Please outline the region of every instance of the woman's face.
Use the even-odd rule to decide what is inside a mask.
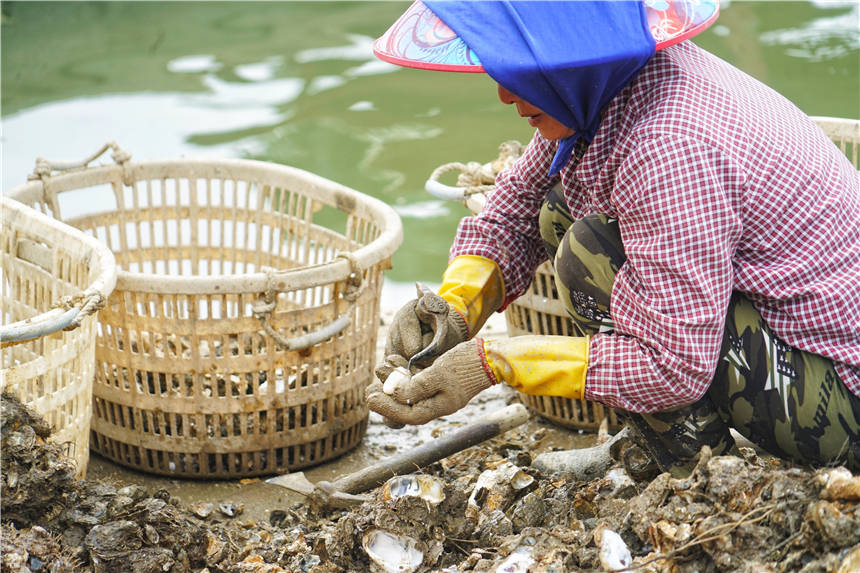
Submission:
[[[565,138],[573,135],[574,131],[564,125],[538,108],[523,100],[500,85],[498,85],[498,96],[501,102],[507,104],[516,104],[517,111],[520,116],[528,118],[529,125],[538,129],[543,137],[550,140],[556,140]]]

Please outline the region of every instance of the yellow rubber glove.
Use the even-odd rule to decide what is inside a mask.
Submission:
[[[460,255],[451,261],[442,277],[442,284],[438,294],[463,316],[468,328],[470,338],[477,333],[492,313],[500,308],[505,298],[505,292],[502,274],[497,264],[490,259],[475,255]]]
[[[579,337],[540,335],[525,335],[499,340],[484,340],[484,347],[487,363],[498,381],[502,381],[524,393],[532,395],[557,396],[578,399],[583,398],[588,363],[589,337]]]

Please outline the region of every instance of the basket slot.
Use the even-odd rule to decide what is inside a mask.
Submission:
[[[366,418],[366,412],[356,404],[348,409],[342,408],[336,420],[323,416],[325,404],[319,402],[302,404],[275,411],[272,428],[260,426],[261,412],[221,412],[198,415],[182,415],[135,408],[118,415],[99,405],[95,408],[97,415],[92,427],[94,432],[109,439],[127,441],[128,430],[136,430],[137,440],[131,443],[148,450],[181,453],[207,450],[226,452],[240,452],[248,449],[248,441],[252,438],[256,448],[274,448],[286,442],[296,444],[323,441],[332,431],[332,426],[343,428],[359,423]],[[266,413],[263,419],[267,420],[272,414]]]
[[[145,468],[149,471],[171,475],[205,475],[211,477],[226,477],[240,475],[268,474],[283,471],[288,468],[303,467],[321,462],[333,456],[339,455],[352,448],[366,431],[367,422],[365,417],[345,429],[327,435],[315,441],[251,451],[247,450],[223,453],[201,452],[174,452],[144,448],[102,435],[94,433],[94,446],[111,457],[131,466]]]
[[[254,222],[224,220],[219,226],[213,226],[210,221],[190,222],[191,208],[184,207],[174,210],[162,211],[161,216],[168,219],[150,221],[154,216],[153,210],[139,209],[123,216],[107,215],[76,219],[70,222],[80,228],[88,229],[114,249],[118,249],[117,258],[122,267],[132,272],[187,275],[236,274],[259,272],[263,266],[257,261],[265,261],[268,268],[289,269],[331,261],[338,252],[346,251],[355,246],[355,241],[349,241],[328,229],[314,224],[307,226],[311,236],[284,234],[276,227],[278,220],[276,216],[261,216],[261,227]],[[276,244],[280,253],[269,253],[264,260],[260,253],[264,245]],[[212,210],[212,217],[223,219],[232,216],[231,212],[219,208]],[[379,233],[363,232],[368,237]],[[231,253],[225,261],[225,252]]]
[[[53,256],[52,249],[43,243],[24,238],[18,239],[16,254],[19,259],[33,264],[38,266],[45,271],[51,272],[53,267]]]
[[[824,117],[813,117],[824,132],[850,160],[854,167],[860,170],[860,120],[851,120],[842,118]]]
[[[49,264],[47,269],[41,265],[33,264],[27,261],[17,260],[13,263],[4,257],[3,262],[3,310],[4,324],[9,324],[22,320],[29,319],[40,313],[48,311],[53,300],[56,288],[53,279],[53,275],[50,271],[53,266]]]
[[[552,268],[549,262],[544,262],[538,268],[533,282],[525,294],[509,305],[505,312],[505,316],[509,335],[538,334],[577,336],[581,334],[567,313],[555,287]],[[584,400],[573,400],[568,398],[526,395],[521,393],[520,397],[528,407],[557,424],[570,428],[596,430],[606,416],[611,429],[619,429],[620,425],[614,410],[604,407],[598,403]]]

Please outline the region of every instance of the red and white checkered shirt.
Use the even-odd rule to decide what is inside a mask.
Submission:
[[[841,378],[852,392],[860,397],[860,177],[848,160],[810,119],[785,98],[739,70],[687,41],[657,53],[632,83],[611,102],[594,139],[580,160],[572,159],[557,177],[546,177],[557,144],[536,134],[519,161],[497,178],[497,189],[480,215],[462,220],[450,255],[477,254],[497,261],[503,272],[509,302],[524,292],[545,256],[537,219],[543,198],[560,177],[566,202],[574,219],[598,212],[617,219],[627,260],[617,274],[611,295],[611,314],[616,330],[592,336],[584,397],[630,411],[653,412],[697,401],[706,391],[716,370],[730,295],[734,289],[748,296],[774,333],[791,346],[832,359]]]

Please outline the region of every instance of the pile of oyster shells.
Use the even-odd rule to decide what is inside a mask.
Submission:
[[[139,486],[94,481],[74,482],[74,465],[46,439],[50,431],[38,417],[5,394],[2,400],[0,571],[110,571],[223,573],[334,573],[360,571],[404,573],[606,571],[633,568],[637,571],[788,571],[849,573],[860,570],[860,477],[841,467],[813,470],[762,457],[742,447],[740,456],[712,456],[704,449],[695,472],[684,480],[663,474],[649,482],[635,483],[617,466],[601,477],[583,482],[568,474],[545,475],[533,467],[528,452],[535,442],[523,427],[435,463],[420,473],[393,478],[372,493],[371,499],[350,511],[327,511],[303,503],[272,508],[268,524],[244,520],[240,504],[183,504],[164,489],[152,493]]]
[[[521,467],[508,458],[488,451],[475,468],[475,456],[459,468],[456,456],[433,475],[416,474],[394,478],[377,490],[374,500],[342,516],[325,537],[326,557],[343,570],[364,570],[387,573],[489,571],[513,573],[584,570],[691,571],[713,570],[726,571],[766,570],[860,572],[860,477],[842,467],[817,470],[797,468],[776,460],[759,458],[753,451],[743,447],[741,456],[712,456],[706,448],[694,473],[686,479],[676,479],[665,473],[648,483],[635,484],[618,466],[600,478],[586,482],[568,480],[564,475],[544,476],[526,464]]]

